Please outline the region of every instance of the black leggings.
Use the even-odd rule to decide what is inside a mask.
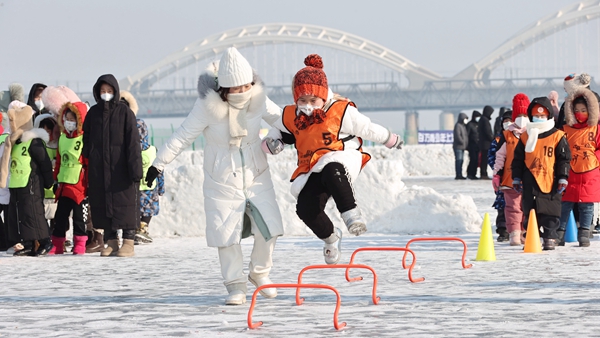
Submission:
[[[73,219],[73,234],[76,236],[87,236],[84,218],[83,204],[78,204],[70,198],[66,197],[59,197],[55,216],[55,224],[52,235],[56,237],[66,237],[66,232],[69,227],[69,216],[72,210],[73,212],[72,221]]]
[[[326,205],[329,198],[333,197],[337,208],[340,213],[356,208],[356,204],[351,183],[348,178],[345,167],[341,163],[333,162],[326,165],[323,169],[321,173],[312,173],[306,183],[299,195],[297,201],[296,212],[299,217],[315,234],[318,238],[323,239],[327,238],[334,232],[334,225],[324,211]]]

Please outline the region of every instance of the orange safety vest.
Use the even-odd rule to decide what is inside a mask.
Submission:
[[[565,125],[564,128],[567,140],[569,144],[572,156],[570,164],[574,173],[582,173],[590,171],[599,167],[600,163],[595,155],[596,147],[596,138],[598,130],[598,126],[589,126],[579,129],[578,129]]]
[[[340,131],[344,114],[348,105],[355,106],[354,103],[347,101],[335,101],[326,112],[326,117],[323,122],[319,124],[315,123],[300,131],[294,123],[296,116],[296,105],[289,105],[284,108],[282,118],[283,123],[286,128],[295,138],[295,146],[297,150],[298,166],[291,178],[293,182],[299,175],[308,173],[323,155],[332,151],[344,151],[344,140],[339,138]],[[362,164],[361,168],[364,167],[371,157],[369,154],[362,152]],[[362,139],[358,138],[361,146],[362,146]],[[357,150],[362,151],[362,147]]]
[[[559,130],[545,138],[538,138],[535,149],[530,153],[525,152],[525,164],[534,177],[540,189],[544,193],[550,193],[554,182],[554,175],[555,153],[558,144],[565,133]],[[527,131],[522,134],[520,139],[523,144],[526,145],[528,137]]]
[[[512,181],[513,183],[511,165],[514,158],[515,149],[519,140],[514,134],[511,130],[504,130],[503,133],[505,138],[506,150],[506,156],[504,164],[502,180],[501,181],[501,186],[512,187]]]

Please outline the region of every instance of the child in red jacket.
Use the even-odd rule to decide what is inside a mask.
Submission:
[[[61,131],[57,151],[56,165],[54,171],[54,179],[59,184],[56,195],[58,205],[55,216],[55,227],[51,236],[54,247],[49,254],[63,254],[64,243],[66,239],[66,232],[69,227],[69,216],[72,210],[74,240],[73,255],[85,254],[87,237],[84,219],[83,202],[87,194],[87,160],[81,156],[83,145],[83,123],[88,107],[82,102],[71,103],[67,102],[62,107],[59,113],[58,121]]]

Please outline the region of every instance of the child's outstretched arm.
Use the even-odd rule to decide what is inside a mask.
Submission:
[[[383,144],[389,148],[401,149],[403,144],[402,138],[381,125],[374,123],[366,116],[360,113],[354,106],[348,105],[342,122],[341,133],[358,136],[364,139]]]

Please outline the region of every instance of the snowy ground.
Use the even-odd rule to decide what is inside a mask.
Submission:
[[[414,158],[411,165],[404,164],[402,183],[406,186],[392,194],[394,199],[406,194],[396,207],[388,207],[388,218],[374,212],[370,213],[370,232],[360,237],[344,236],[342,263],[347,263],[353,251],[359,247],[386,246],[403,247],[411,238],[443,235],[460,237],[468,243],[467,259],[475,266],[464,270],[460,263],[462,246],[456,242],[422,243],[410,244],[417,256],[417,266],[412,276],[426,278],[422,283],[411,283],[401,265],[401,252],[361,252],[355,262],[370,265],[378,275],[377,294],[382,298],[377,306],[371,300],[372,278],[367,270],[352,270],[351,276],[363,275],[364,280],[351,283],[346,282],[343,269],[307,271],[303,282],[328,284],[338,289],[342,298],[339,320],[348,326],[339,332],[333,326],[334,294],[327,290],[302,290],[305,304],[296,306],[294,289],[280,289],[277,299],[265,299],[259,296],[252,320],[265,322],[259,329],[248,329],[247,316],[254,287],[249,283],[248,303],[242,306],[224,306],[223,302],[226,292],[221,280],[216,249],[207,247],[204,238],[188,234],[175,237],[174,232],[184,232],[186,228],[173,229],[166,220],[157,218],[153,230],[160,235],[152,245],[136,246],[136,256],[132,258],[101,258],[96,254],[79,257],[69,255],[39,258],[0,255],[0,336],[26,336],[65,337],[69,336],[152,337],[177,336],[226,337],[277,337],[297,335],[304,337],[429,336],[600,336],[600,263],[596,258],[600,253],[600,240],[593,238],[591,247],[583,249],[571,243],[555,251],[538,254],[523,254],[521,248],[495,243],[496,262],[475,262],[480,229],[470,230],[472,225],[454,226],[458,222],[480,222],[484,213],[491,212],[492,224],[496,214],[490,206],[493,200],[489,181],[456,181],[440,168],[431,171],[430,176],[411,175],[411,166],[419,171]],[[320,241],[312,236],[302,234],[291,225],[292,234],[278,240],[274,255],[273,282],[294,283],[300,270],[308,265],[323,264]],[[248,239],[241,243],[247,258],[251,249],[252,240]],[[376,174],[365,172],[364,179],[371,184]],[[438,148],[439,154],[445,154],[448,149]],[[420,232],[416,230],[422,224],[427,226]],[[446,227],[444,217],[452,226]],[[373,194],[365,197],[379,198]]]

